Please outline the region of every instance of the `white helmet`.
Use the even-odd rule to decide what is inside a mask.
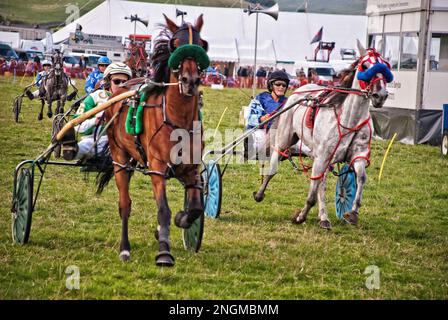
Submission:
[[[52,62],[48,60],[43,60],[42,65],[43,66],[47,65],[51,67],[52,66]]]
[[[106,78],[110,75],[115,74],[125,74],[129,76],[130,79],[132,76],[132,72],[131,70],[126,64],[122,63],[113,63],[109,65],[104,72],[104,78]]]

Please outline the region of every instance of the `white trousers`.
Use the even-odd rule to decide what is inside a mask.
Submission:
[[[249,158],[253,158],[250,153],[253,152],[258,155],[258,159],[269,160],[264,158],[266,157],[266,148],[270,148],[272,146],[267,146],[266,143],[269,133],[270,132],[263,129],[255,130],[249,140]],[[298,143],[290,147],[290,151],[294,154],[298,154],[299,148],[303,155],[310,156],[311,152],[310,148],[303,143],[300,148],[301,143],[299,139]],[[271,145],[273,145],[275,141],[271,141]]]
[[[99,140],[97,143],[96,147],[93,147],[94,143],[94,141],[93,136],[83,138],[78,144],[78,148],[79,148],[78,152],[75,157],[75,159],[80,159],[84,158],[86,159],[94,157],[96,154],[95,149],[99,153],[100,153],[106,148],[107,148],[108,143],[108,139],[107,135],[103,135]]]

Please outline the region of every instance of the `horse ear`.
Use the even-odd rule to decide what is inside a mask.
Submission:
[[[360,56],[364,56],[366,54],[366,50],[359,40],[358,38],[357,41],[357,45],[360,55]]]
[[[200,32],[203,26],[203,14],[200,14],[200,15],[197,19],[195,23],[195,27],[194,28],[199,32]]]
[[[180,28],[177,25],[164,14],[163,15],[165,19],[166,23],[166,24],[169,30],[173,33],[174,33]]]

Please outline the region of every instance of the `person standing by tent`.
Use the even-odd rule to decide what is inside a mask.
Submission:
[[[107,57],[102,57],[98,59],[98,68],[91,72],[87,78],[86,80],[85,87],[85,92],[88,94],[92,93],[95,89],[95,87],[99,81],[103,80],[103,73],[104,73],[106,69],[111,63],[110,59]]]

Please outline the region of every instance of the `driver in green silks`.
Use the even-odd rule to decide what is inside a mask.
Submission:
[[[86,159],[94,157],[98,153],[100,153],[107,148],[108,144],[107,134],[100,135],[104,126],[102,124],[104,111],[91,117],[75,127],[75,131],[82,135],[81,142],[78,143],[78,150],[75,156],[75,159]],[[106,69],[104,73],[105,89],[100,89],[95,91],[88,95],[86,99],[82,102],[75,115],[75,118],[97,106],[98,104],[103,103],[118,89],[121,84],[129,80],[132,75],[131,69],[126,65],[122,63],[111,63]],[[96,147],[93,147],[95,142],[97,143]]]

